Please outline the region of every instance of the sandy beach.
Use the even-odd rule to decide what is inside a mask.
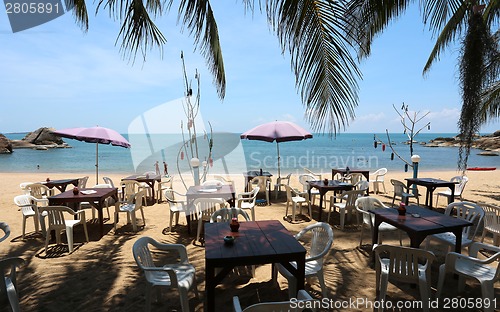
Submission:
[[[104,236],[99,238],[97,220],[88,220],[90,242],[85,244],[82,227],[75,228],[75,250],[70,255],[65,244],[58,247],[52,244],[47,255],[44,250],[44,239],[40,233],[34,233],[33,219],[27,219],[26,240],[21,239],[22,214],[13,203],[14,196],[21,194],[19,183],[43,181],[48,177],[53,180],[61,178],[78,178],[86,175],[90,176],[88,186],[94,185],[95,173],[71,173],[51,174],[37,173],[0,174],[0,195],[1,215],[0,220],[9,224],[12,233],[8,239],[0,243],[0,253],[3,257],[22,257],[26,264],[20,269],[18,281],[21,307],[23,311],[143,311],[145,305],[144,292],[145,281],[132,256],[132,245],[140,236],[148,236],[165,243],[179,243],[186,246],[191,263],[195,266],[200,299],[196,299],[191,291],[189,303],[192,311],[203,311],[205,277],[204,272],[204,247],[198,243],[194,244],[195,233],[188,236],[185,217],[181,217],[180,224],[169,233],[169,207],[166,202],[145,207],[146,225],[134,233],[122,215],[116,233],[113,229],[113,220],[105,220]],[[363,247],[359,247],[360,227],[350,223],[343,232],[339,227],[339,216],[336,212],[331,223],[334,229],[334,243],[325,264],[325,278],[332,306],[331,311],[371,311],[370,306],[362,303],[375,300],[375,271],[369,265],[370,234],[365,231]],[[216,290],[216,306],[219,311],[232,311],[232,296],[239,296],[243,307],[259,302],[287,300],[287,282],[280,275],[277,286],[271,280],[271,264],[256,267],[256,275],[252,278],[249,270],[238,270],[226,277]],[[464,193],[464,200],[500,205],[500,181],[497,170],[480,172],[467,172],[469,182]],[[269,206],[256,206],[256,220],[280,220],[287,229],[294,234],[307,225],[318,221],[318,207],[313,206],[313,220],[302,218],[294,224],[284,220],[285,202],[283,196]],[[387,299],[393,301],[403,300],[407,302],[420,299],[419,290],[402,283],[396,285],[389,284]],[[152,311],[181,311],[177,291],[163,292],[160,302],[152,304]],[[480,287],[475,282],[469,281],[465,293],[458,294],[455,281],[448,281],[444,296],[451,297],[480,298]],[[390,206],[392,199],[391,177],[400,180],[410,177],[410,173],[388,171],[385,184],[388,193],[374,195]],[[444,250],[433,248],[439,261],[433,264],[432,279],[433,296],[437,283],[438,267],[444,260]],[[453,171],[441,172],[421,172],[418,177],[432,177],[447,180],[458,174]],[[316,280],[304,287],[314,298],[321,298],[321,290]],[[236,186],[236,193],[243,191],[243,175],[232,176]],[[115,174],[100,174],[111,177],[117,185],[123,175]],[[180,192],[185,191],[177,178],[173,188]],[[291,184],[298,188],[298,176],[293,174]],[[399,244],[395,238],[385,238],[383,242]],[[443,210],[446,200],[441,197],[438,209]],[[345,304],[353,301],[361,303],[354,308]],[[500,306],[500,289],[496,288],[495,294]],[[409,244],[408,236],[403,235],[405,245]],[[418,311],[404,308],[395,311]],[[327,212],[325,208],[323,215],[325,221]],[[91,214],[87,212],[87,219],[91,219]],[[485,241],[492,242],[491,235]],[[425,194],[425,190],[421,188],[420,193]]]

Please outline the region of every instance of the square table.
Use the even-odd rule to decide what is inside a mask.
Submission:
[[[456,238],[455,252],[461,253],[462,233],[464,227],[473,225],[471,222],[445,215],[441,213],[418,206],[412,205],[406,207],[407,211],[405,216],[399,215],[397,209],[380,209],[370,210],[375,216],[375,220],[373,229],[372,244],[377,244],[378,240],[378,227],[383,222],[390,224],[406,232],[410,239],[410,246],[417,249],[423,241],[428,235],[440,233],[451,232],[455,234]],[[417,213],[419,217],[412,216]]]
[[[147,204],[153,203],[153,205],[156,201],[155,200],[155,187],[154,189],[155,182],[161,182],[161,175],[154,174],[150,174],[146,175],[142,174],[144,175],[133,175],[123,178],[122,177],[122,181],[127,180],[131,180],[136,181],[140,183],[145,183],[151,188],[152,192],[152,196],[151,201]]]
[[[319,181],[307,181],[310,185],[308,193],[309,193],[309,198],[311,198],[311,188],[317,188],[320,194],[319,213],[319,217],[318,221],[321,221],[322,218],[323,202],[324,195],[329,191],[333,191],[337,192],[342,191],[348,191],[353,189],[353,184],[346,183],[336,180],[328,180],[328,183],[325,184],[323,180]]]
[[[253,265],[272,263],[280,263],[288,269],[297,279],[297,289],[304,289],[304,283],[306,250],[278,220],[267,220],[265,221],[253,221],[241,222],[239,232],[231,232],[229,224],[224,222],[214,223],[207,223],[205,227],[205,258],[206,280],[205,292],[206,302],[206,311],[211,312],[215,311],[215,288],[230,271],[236,266]],[[235,236],[234,244],[226,245],[222,238],[227,235]],[[291,260],[298,264],[296,269],[290,265]],[[221,268],[219,273],[215,275],[215,268]]]
[[[360,169],[356,168],[350,168],[348,172],[347,169],[348,168],[336,168],[332,169],[332,179],[334,179],[335,175],[338,173],[342,174],[340,175],[345,175],[349,172],[350,173],[361,173],[369,182],[369,170]]]
[[[410,190],[410,186],[414,184],[426,187],[427,191],[426,192],[426,196],[425,205],[432,209],[433,191],[438,187],[449,187],[451,191],[451,195],[448,199],[448,205],[454,201],[454,197],[455,185],[459,182],[454,182],[437,179],[431,178],[406,178],[408,191]]]
[[[103,209],[105,200],[109,197],[112,197],[117,204],[118,200],[118,195],[117,188],[86,188],[79,190],[78,194],[73,194],[73,190],[66,191],[54,196],[48,197],[49,205],[64,205],[70,203],[76,203],[87,202],[97,209],[98,213],[99,223],[100,236],[102,237],[104,234],[103,217]],[[96,192],[91,194],[87,194],[81,193],[87,191],[94,191]]]
[[[78,186],[79,180],[78,178],[74,179],[62,179],[45,181],[40,183],[46,186],[50,189],[53,189],[54,187],[60,191],[61,193],[65,191],[68,185],[71,184],[75,186],[75,187]]]
[[[195,199],[200,198],[221,198],[227,200],[231,207],[235,207],[235,191],[233,185],[224,185],[220,188],[215,188],[204,186],[199,185],[197,186],[190,186],[186,194],[186,203],[189,210]],[[186,217],[188,229],[188,234],[191,234],[191,226],[190,222],[191,218],[191,213],[186,213]]]

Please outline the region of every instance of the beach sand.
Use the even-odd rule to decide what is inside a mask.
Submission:
[[[48,256],[44,250],[44,239],[40,233],[35,234],[32,218],[27,221],[26,240],[21,239],[22,214],[13,203],[14,196],[21,194],[19,183],[30,181],[43,181],[48,177],[53,180],[60,178],[76,178],[86,175],[90,176],[88,185],[93,185],[96,176],[92,173],[79,173],[50,174],[38,173],[0,173],[0,193],[1,221],[7,222],[11,229],[11,236],[0,244],[1,257],[22,257],[26,264],[20,269],[18,281],[21,307],[23,311],[143,311],[145,304],[145,282],[132,257],[132,245],[140,236],[148,236],[165,243],[179,243],[186,246],[191,263],[196,267],[196,275],[200,299],[195,299],[193,292],[189,293],[191,311],[203,311],[204,285],[204,248],[198,243],[193,245],[195,226],[190,237],[187,233],[185,218],[181,217],[180,224],[168,233],[169,207],[166,203],[145,207],[146,226],[135,233],[130,225],[126,225],[126,218],[122,216],[115,234],[112,220],[106,220],[104,237],[99,238],[96,219],[88,223],[90,242],[85,244],[82,227],[75,228],[75,251],[69,255],[67,245],[58,246],[50,245]],[[351,224],[342,232],[338,226],[338,212],[330,222],[334,227],[334,242],[324,267],[325,277],[332,311],[372,311],[362,303],[375,300],[375,270],[369,265],[370,234],[365,230],[363,246],[359,247],[360,228]],[[287,282],[280,275],[277,286],[271,280],[271,265],[263,265],[256,268],[256,275],[252,278],[248,269],[239,268],[225,278],[216,290],[216,305],[218,311],[232,311],[232,296],[239,296],[243,307],[259,302],[287,300]],[[500,205],[500,181],[497,171],[484,172],[468,172],[469,181],[464,194],[464,200]],[[292,233],[296,233],[305,226],[316,222],[319,208],[313,207],[313,221],[302,218],[294,225],[284,220],[285,205],[283,197],[269,206],[256,206],[256,220],[276,219],[281,221]],[[389,284],[387,299],[395,303],[399,300],[411,301],[421,299],[417,288],[412,288],[406,284],[398,283],[397,286]],[[177,291],[163,291],[160,302],[152,304],[152,311],[181,311]],[[445,289],[445,296],[472,298],[480,297],[479,285],[469,280],[465,293],[458,295],[456,280],[448,279]],[[391,178],[402,180],[411,174],[402,172],[389,172],[386,177],[387,194],[374,195],[389,205],[392,200]],[[438,267],[444,260],[444,250],[433,248],[439,260],[433,265],[432,278],[432,289],[436,288]],[[433,177],[448,180],[458,172],[420,172],[419,177]],[[321,298],[321,290],[316,280],[305,287],[313,297]],[[233,176],[237,193],[243,191],[243,176]],[[123,175],[118,174],[100,174],[111,177],[117,185]],[[173,187],[180,192],[184,191],[178,178]],[[384,238],[385,243],[398,244],[397,238]],[[291,184],[298,187],[297,175],[293,175]],[[500,306],[500,291],[497,287],[495,294]],[[441,197],[439,207],[444,209],[445,199]],[[404,244],[409,246],[409,240],[404,233]],[[322,215],[326,221],[327,209]],[[395,309],[399,311],[410,311],[410,309]],[[493,241],[489,235],[485,241]],[[361,304],[345,306],[353,302]],[[92,218],[89,210],[87,219]],[[424,188],[419,192],[425,194]]]

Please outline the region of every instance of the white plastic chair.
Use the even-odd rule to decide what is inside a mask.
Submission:
[[[349,174],[344,176],[343,178],[343,182],[349,183],[354,185],[363,180],[363,174],[359,173],[351,173]]]
[[[63,206],[49,206],[40,208],[41,214],[48,219],[48,226],[47,231],[50,233],[53,229],[55,232],[56,240],[56,244],[61,244],[61,231],[65,230],[68,244],[69,252],[73,252],[73,230],[76,225],[82,224],[85,232],[86,242],[90,241],[89,240],[85,217],[85,210],[74,212],[71,208]],[[50,235],[46,235],[45,249],[45,253],[47,253],[47,250],[50,239]],[[64,216],[65,213],[74,217],[66,220]]]
[[[417,204],[417,205],[421,205],[419,203],[419,197],[418,190],[419,189],[415,188],[417,190],[416,194],[413,194],[411,189],[410,191],[405,184],[399,180],[391,179],[390,181],[394,188],[394,192],[391,207],[394,207],[394,203],[397,197],[399,198],[401,202],[404,202],[407,206],[410,198],[416,198]]]
[[[298,204],[300,209],[299,213],[302,214],[302,205],[307,203],[309,212],[309,216],[312,220],[312,211],[310,201],[308,197],[308,193],[300,192],[287,185],[282,185],[285,187],[287,196],[287,202],[286,207],[285,218],[288,218],[288,210],[290,205],[292,205],[292,214],[291,216],[292,222],[295,222],[296,216],[296,209]]]
[[[226,185],[233,185],[234,187],[234,181],[227,177],[225,177],[221,175],[213,175],[213,179],[218,180],[222,182]]]
[[[172,226],[174,216],[176,220],[175,225],[178,224],[180,212],[186,214],[191,213],[191,209],[187,205],[185,197],[185,194],[181,194],[171,189],[167,189],[164,193],[165,198],[169,205],[170,215],[169,227],[169,231],[171,234],[173,225]],[[184,200],[179,200],[175,198],[176,194],[178,196],[184,197]]]
[[[19,303],[19,299],[17,291],[17,280],[16,269],[24,264],[25,261],[21,258],[14,257],[16,258],[8,258],[0,260],[0,298],[7,297],[10,304],[10,307],[13,312],[19,312],[21,311]]]
[[[143,190],[142,184],[134,180],[125,180],[121,181],[121,188],[123,189],[122,198],[119,203],[126,203],[130,202],[135,195],[137,193],[141,190]],[[144,197],[143,202],[144,205],[146,205],[146,197]]]
[[[30,193],[30,189],[29,191],[28,185],[35,183],[33,182],[22,182],[21,184],[20,182],[20,186],[19,184],[21,190],[23,194],[29,195]]]
[[[278,199],[279,195],[279,192],[281,192],[281,185],[290,185],[290,181],[292,173],[289,173],[287,176],[283,177],[278,177],[276,181],[276,184],[274,185],[275,199]]]
[[[112,179],[108,177],[103,177],[104,184],[112,185],[110,186],[113,188],[115,188],[115,185]],[[119,187],[117,190],[118,194],[118,198],[121,198],[122,196],[122,191]]]
[[[360,240],[359,246],[361,247],[362,245],[363,234],[365,226],[369,227],[370,231],[373,236],[373,225],[375,221],[375,217],[374,214],[370,213],[369,210],[382,209],[391,209],[384,205],[381,201],[374,197],[361,197],[356,200],[355,203],[356,210],[361,213],[363,221],[361,229]],[[383,232],[392,232],[397,231],[399,236],[400,245],[402,246],[402,242],[401,233],[397,228],[389,224],[382,222],[379,226],[379,237],[378,242],[380,245]]]
[[[494,286],[495,282],[500,280],[500,248],[495,246],[490,245],[477,242],[473,242],[469,248],[469,256],[453,252],[447,253],[445,263],[439,267],[439,275],[436,298],[440,298],[445,280],[446,273],[459,274],[459,292],[463,291],[465,287],[465,278],[471,278],[476,280],[480,283],[482,295],[484,312],[494,312]],[[481,259],[478,257],[480,249],[495,253],[486,259]]]
[[[237,197],[237,207],[243,209],[249,210],[251,211],[252,221],[255,221],[255,208],[256,198],[260,188],[257,186],[253,188],[251,192],[247,192],[239,193]]]
[[[319,300],[314,299],[303,289],[299,291],[296,300],[294,300],[293,305],[297,308],[292,308],[292,301],[274,302],[265,302],[252,305],[242,310],[238,295],[233,297],[233,304],[235,312],[290,312],[313,311],[317,311],[308,307],[313,306],[319,306]],[[313,303],[315,300],[317,303]]]
[[[214,179],[210,179],[212,180],[207,180],[201,183],[201,186],[207,187],[212,186],[217,187],[221,187],[221,186],[226,184],[220,180]]]
[[[47,199],[38,199],[30,195],[19,195],[14,198],[14,202],[19,208],[22,213],[23,217],[22,230],[22,238],[25,239],[26,219],[32,217],[34,221],[35,232],[39,232],[39,225],[41,225],[42,233],[44,235],[46,234],[45,229],[45,223],[41,221],[40,216],[39,209],[37,205],[40,201],[45,207]]]
[[[209,222],[212,215],[215,211],[226,206],[226,201],[222,199],[218,198],[198,198],[193,201],[193,205],[196,210],[198,218],[198,222],[197,235],[196,241],[200,241],[201,234],[204,221],[205,222]]]
[[[493,245],[498,246],[500,239],[500,207],[488,204],[481,204],[481,206],[485,212],[484,219],[484,226],[481,238],[481,242],[484,242],[484,238],[487,232],[493,233]]]
[[[270,199],[271,185],[271,178],[266,176],[257,176],[250,180],[248,189],[252,190],[255,186],[259,186],[259,191],[262,192],[262,191],[265,193],[266,199],[268,205],[271,205]]]
[[[117,224],[119,221],[119,213],[127,213],[127,224],[131,222],[132,223],[133,231],[137,233],[137,224],[136,211],[140,211],[142,216],[143,224],[143,228],[146,224],[143,208],[143,202],[145,195],[145,190],[141,190],[135,194],[133,198],[128,202],[122,205],[118,204],[115,205],[114,222],[114,229],[116,233]]]
[[[1,237],[0,238],[0,242],[4,241],[6,239],[10,236],[10,228],[8,224],[4,222],[0,222],[0,231],[1,229],[4,233],[5,234]]]
[[[314,180],[323,180],[322,178],[322,174],[319,174],[312,171],[309,168],[303,167],[304,172],[307,174],[309,174],[313,176],[314,178]]]
[[[381,168],[372,173],[369,175],[374,177],[369,179],[372,184],[373,182],[373,192],[375,193],[379,193],[380,189],[379,190],[379,186],[382,186],[384,190],[384,193],[386,193],[386,190],[384,182],[384,178],[388,171],[387,168]]]
[[[48,201],[47,197],[52,196],[54,191],[50,189],[44,185],[40,183],[34,183],[26,186],[26,187],[29,191],[29,195],[33,196],[39,200],[41,200],[37,202],[42,206],[48,206]]]
[[[152,287],[161,286],[167,288],[177,288],[179,292],[182,311],[186,312],[190,312],[188,297],[188,291],[193,288],[196,298],[198,298],[198,294],[195,275],[195,267],[189,263],[186,247],[180,244],[165,244],[158,242],[150,237],[141,237],[133,244],[133,256],[138,266],[144,273],[147,282],[146,295],[146,311],[150,311],[151,305]],[[150,245],[154,247],[152,251],[173,252],[179,255],[179,261],[175,263],[169,263],[155,264],[154,254],[151,252]],[[160,293],[158,289],[158,298]]]
[[[456,210],[456,217],[473,223],[473,225],[464,227],[462,233],[462,247],[466,247],[472,244],[475,239],[476,233],[484,216],[484,210],[478,205],[474,203],[465,201],[463,202],[450,203],[445,210],[444,214],[450,216],[452,215],[453,210]],[[452,232],[447,232],[445,233],[440,233],[427,236],[426,243],[426,249],[429,249],[431,239],[436,240],[443,244],[447,244],[448,250],[455,246],[456,238]]]
[[[347,214],[348,221],[354,213],[357,220],[357,212],[355,204],[356,200],[361,197],[365,194],[366,190],[352,190],[350,191],[344,191],[340,197],[330,196],[330,208],[328,213],[327,222],[330,222],[330,216],[332,209],[336,210],[338,208],[340,216],[340,224],[341,230],[344,230],[345,220]],[[342,199],[342,202],[335,202],[335,199]]]
[[[302,186],[303,190],[304,193],[309,191],[310,187],[311,188],[309,183],[307,182],[310,181],[316,181],[317,179],[318,178],[311,174],[303,174],[299,175],[299,182]],[[311,197],[310,199],[313,206],[315,203],[315,199],[320,196],[320,193],[318,189],[314,188],[313,187],[310,191]]]
[[[385,301],[388,283],[390,279],[400,282],[414,284],[418,284],[424,311],[429,311],[430,288],[431,278],[431,266],[435,258],[433,253],[425,250],[407,247],[384,245],[377,245],[374,249],[376,260],[376,293],[379,294],[378,301]],[[380,305],[379,311],[382,311],[383,305]]]
[[[162,201],[162,196],[166,190],[170,190],[173,189],[173,185],[174,177],[172,176],[162,176],[161,179],[161,181],[157,183],[158,185],[158,187],[156,193],[157,203],[163,202]]]
[[[210,219],[210,223],[219,222],[231,222],[233,217],[235,217],[242,216],[245,221],[250,221],[250,218],[248,214],[241,208],[222,208],[217,210],[211,215]]]
[[[305,261],[305,277],[308,278],[317,277],[320,283],[323,297],[327,298],[328,293],[324,279],[323,267],[323,263],[330,250],[333,243],[334,235],[332,228],[328,223],[321,222],[320,222],[307,226],[294,236],[299,241],[305,241],[307,252]],[[278,263],[275,263],[276,268],[273,272],[273,280],[277,281],[277,271],[288,280],[289,294],[289,299],[294,298],[297,294],[297,285],[295,277],[282,265]],[[290,265],[296,268],[296,262],[290,262]]]
[[[467,176],[456,176],[451,179],[450,178],[450,182],[457,182],[459,183],[455,185],[454,192],[454,196],[453,200],[457,198],[458,198],[462,201],[463,200],[462,195],[466,185],[468,181],[469,180]],[[436,202],[436,207],[438,206],[439,196],[444,196],[449,199],[451,198],[451,190],[447,189],[448,190],[441,191],[437,193]]]

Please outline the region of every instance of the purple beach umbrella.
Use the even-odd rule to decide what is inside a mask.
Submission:
[[[301,127],[291,122],[285,121],[275,121],[273,122],[265,123],[243,133],[240,137],[242,139],[257,140],[269,142],[274,142],[275,140],[277,144],[278,166],[278,176],[280,179],[280,161],[279,144],[280,142],[297,141],[308,139],[313,137],[312,134],[307,131]]]
[[[96,184],[100,183],[99,182],[98,177],[98,144],[110,144],[114,146],[119,146],[127,148],[131,146],[130,144],[124,137],[114,130],[108,128],[96,126],[97,127],[81,128],[83,127],[74,128],[70,128],[53,131],[54,134],[63,137],[73,139],[90,143],[96,143]]]

